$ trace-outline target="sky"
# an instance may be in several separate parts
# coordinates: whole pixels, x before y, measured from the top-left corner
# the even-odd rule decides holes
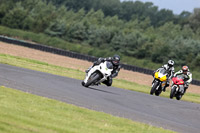
[[[186,11],[193,12],[193,9],[196,8],[200,8],[200,0],[136,0],[138,1],[147,2],[151,2],[156,6],[158,6],[159,10],[165,8],[165,9],[169,9],[173,11],[174,14],[179,14],[183,11]],[[137,1],[135,0],[120,0],[123,1]]]

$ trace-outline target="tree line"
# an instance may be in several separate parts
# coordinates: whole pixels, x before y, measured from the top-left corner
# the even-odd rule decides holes
[[[117,53],[123,56],[133,57],[139,59],[146,59],[156,63],[166,63],[168,59],[174,59],[177,65],[183,65],[187,64],[189,67],[198,71],[200,67],[200,9],[196,8],[192,13],[183,11],[180,15],[175,14],[170,10],[162,9],[160,10],[150,2],[145,3],[137,1],[136,2],[128,1],[121,2],[118,0],[0,0],[0,25],[6,26],[11,28],[20,29],[37,33],[44,33],[53,37],[57,37],[70,42],[78,43],[83,45],[87,45],[104,50],[101,56],[110,55],[106,53]],[[95,51],[89,51],[88,54],[98,56]]]

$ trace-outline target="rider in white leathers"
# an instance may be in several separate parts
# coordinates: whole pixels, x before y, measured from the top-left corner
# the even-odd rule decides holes
[[[173,60],[169,60],[168,63],[163,65],[162,68],[163,68],[167,71],[168,75],[167,76],[167,80],[166,84],[163,89],[164,93],[165,91],[167,86],[168,88],[170,81],[173,76],[174,72],[174,61]],[[154,70],[154,73],[159,70],[158,68],[155,72]]]

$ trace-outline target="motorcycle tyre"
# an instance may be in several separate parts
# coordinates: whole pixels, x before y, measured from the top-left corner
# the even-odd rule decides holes
[[[86,85],[85,84],[84,81],[81,82],[82,86]]]
[[[182,96],[181,94],[177,96],[176,95],[176,99],[179,100],[183,97]]]
[[[175,94],[176,87],[173,87],[171,90],[170,95],[170,99],[174,99],[173,98]]]
[[[158,96],[161,94],[161,91],[157,91],[159,90],[155,91],[155,95]]]
[[[156,83],[154,83],[153,87],[151,89],[150,94],[153,95],[155,93],[158,83],[157,81]]]
[[[99,73],[94,73],[89,77],[91,78],[92,77],[92,79],[88,80],[87,84],[86,82],[85,85],[83,86],[88,87],[98,79],[100,78],[100,77]],[[94,77],[93,76],[95,74],[96,74]]]

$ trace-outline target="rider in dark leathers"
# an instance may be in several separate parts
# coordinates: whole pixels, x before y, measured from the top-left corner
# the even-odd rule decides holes
[[[112,84],[112,78],[116,77],[118,74],[120,70],[121,66],[119,63],[120,63],[120,56],[118,55],[114,55],[113,57],[101,58],[100,58],[96,61],[94,63],[90,68],[86,70],[86,73],[88,73],[92,67],[93,67],[100,64],[101,63],[105,61],[109,61],[113,64],[113,68],[112,75],[109,77],[107,77],[109,78],[102,83],[106,84],[107,86],[111,86]]]
[[[183,73],[184,77],[184,90],[183,95],[185,93],[189,86],[189,85],[192,81],[192,74],[189,69],[188,66],[183,66],[181,70],[180,70],[174,74],[174,77],[178,75],[182,75]]]

